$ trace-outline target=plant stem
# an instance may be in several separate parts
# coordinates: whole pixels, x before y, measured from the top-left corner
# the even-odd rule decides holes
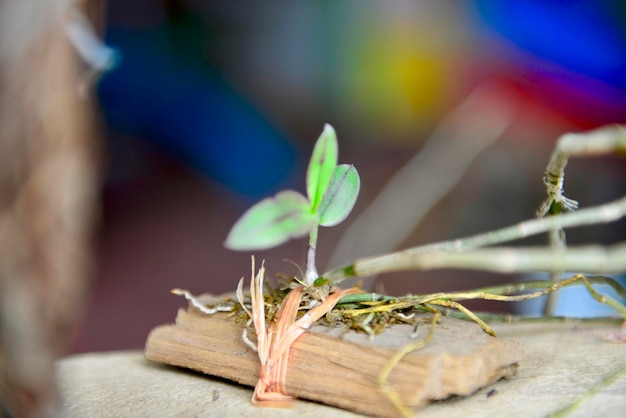
[[[309,286],[312,286],[314,282],[319,276],[318,272],[317,272],[315,259],[319,225],[316,223],[309,233],[309,241],[307,249],[306,272],[305,270],[304,279],[305,283]]]
[[[487,271],[504,273],[550,271],[555,269],[567,271],[590,271],[596,274],[606,274],[619,273],[626,270],[626,241],[606,247],[594,246],[570,248],[559,254],[552,253],[548,247],[523,248],[515,247],[480,249],[462,252],[407,253],[401,252],[358,260],[353,264],[331,271],[323,276],[335,284],[348,277],[366,277],[372,275],[396,271],[417,270],[425,270],[449,268]]]
[[[549,245],[552,251],[559,254],[566,250],[567,246],[565,236],[565,231],[562,229],[556,229],[549,232]],[[543,316],[552,316],[556,314],[558,304],[559,294],[558,292],[553,292],[548,295],[546,303],[543,310]],[[556,283],[562,279],[564,273],[562,269],[555,268],[557,269],[552,269],[551,273],[552,281]]]
[[[563,191],[565,175],[565,168],[570,157],[577,156],[597,156],[626,150],[626,131],[624,126],[618,125],[610,125],[587,132],[575,134],[569,133],[562,135],[558,140],[545,172],[544,177],[548,197],[538,211],[538,216],[542,217],[546,215],[555,216],[559,215],[565,210],[573,211],[578,208],[578,202],[563,195]],[[565,234],[562,227],[553,229],[549,233],[550,245],[553,251],[558,252],[566,249]],[[544,311],[544,315],[554,315],[558,302],[558,293],[550,293]],[[562,279],[563,271],[557,268],[552,270],[552,278],[555,282]]]
[[[626,242],[615,246],[610,250],[599,248],[578,249],[574,251],[566,250],[568,262],[561,264],[559,259],[549,247],[523,251],[519,250],[490,249],[467,251],[479,247],[497,244],[523,238],[556,229],[613,222],[626,216],[626,196],[612,202],[602,205],[556,216],[530,220],[508,227],[470,237],[410,248],[402,251],[360,259],[351,264],[330,271],[323,276],[335,284],[349,277],[364,277],[386,272],[450,267],[495,270],[489,267],[491,256],[498,253],[503,264],[513,267],[510,263],[516,264],[514,269],[498,269],[498,271],[519,271],[523,269],[530,271],[560,269],[571,269],[590,272],[599,267],[598,273],[608,271],[607,266],[595,266],[607,255],[613,269],[622,270],[624,261],[620,261],[619,257],[626,257]],[[592,262],[587,266],[582,266],[576,258],[582,256]],[[456,257],[463,258],[463,262],[451,260]]]

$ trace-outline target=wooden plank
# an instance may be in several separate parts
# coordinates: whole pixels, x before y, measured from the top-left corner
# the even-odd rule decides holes
[[[58,361],[59,386],[65,405],[60,417],[75,418],[106,416],[148,417],[157,416],[211,417],[232,416],[262,418],[319,417],[330,418],[356,418],[357,414],[316,403],[299,400],[291,410],[253,407],[250,402],[251,388],[221,379],[145,360],[143,353],[134,351],[76,354]],[[534,417],[544,417],[569,404],[595,387],[607,375],[624,366],[626,357],[626,344],[618,342],[614,339],[624,332],[620,324],[582,323],[578,321],[557,322],[540,322],[504,324],[496,323],[492,324],[500,339],[518,341],[526,354],[515,378],[501,381],[467,397],[454,397],[445,401],[433,403],[416,415],[420,418],[461,417],[465,418]],[[622,373],[618,379],[604,386],[596,393],[586,399],[571,416],[622,418],[626,409],[626,373]]]
[[[302,336],[292,347],[286,381],[287,392],[299,398],[308,399],[372,416],[397,416],[398,412],[379,384],[379,374],[389,362],[390,357],[402,347],[415,342],[411,337],[413,326],[397,324],[372,340],[366,335],[340,328],[331,328],[318,325]],[[474,323],[444,317],[438,325],[431,341],[427,346],[404,357],[389,375],[388,387],[397,392],[405,404],[412,410],[418,410],[433,400],[443,399],[452,395],[468,395],[500,378],[513,376],[523,355],[518,345],[512,341],[504,341],[488,336]],[[191,307],[179,310],[175,324],[159,326],[152,331],[148,338],[145,353],[149,360],[199,371],[203,373],[228,379],[246,385],[254,386],[258,378],[259,361],[256,353],[241,340],[242,326],[226,314],[205,315]],[[427,335],[430,325],[426,323],[421,325],[418,340]]]

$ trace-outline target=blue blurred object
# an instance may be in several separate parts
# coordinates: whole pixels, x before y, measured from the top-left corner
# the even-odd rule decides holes
[[[483,24],[512,47],[509,51],[523,51],[523,54],[513,53],[506,61],[515,62],[515,76],[527,81],[560,111],[565,113],[583,126],[626,121],[626,19],[626,2],[610,1],[536,1],[520,0],[507,2],[494,0],[476,0],[477,12]]]
[[[112,130],[154,142],[203,172],[237,192],[255,198],[274,192],[285,182],[294,168],[297,155],[294,146],[274,129],[254,108],[224,83],[206,64],[190,63],[170,48],[166,32],[162,28],[139,32],[111,28],[106,42],[121,51],[122,59],[118,67],[104,76],[99,85],[99,96],[105,117]]]
[[[576,72],[600,79],[619,88],[626,88],[626,22],[615,19],[626,10],[623,3],[612,1],[519,1],[507,2],[488,0],[478,0],[479,9],[484,19],[496,30],[512,42],[535,55]]]

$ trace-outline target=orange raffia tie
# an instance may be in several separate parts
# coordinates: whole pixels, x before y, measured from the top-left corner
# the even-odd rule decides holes
[[[294,397],[287,394],[285,383],[290,349],[293,343],[320,318],[332,309],[342,296],[349,294],[361,292],[357,288],[345,289],[334,288],[331,294],[320,304],[303,315],[300,319],[296,321],[296,315],[299,308],[304,287],[300,286],[290,291],[284,299],[277,313],[276,320],[266,327],[263,291],[264,267],[263,263],[256,276],[254,272],[254,258],[252,258],[252,275],[250,288],[252,307],[252,313],[243,305],[242,278],[238,290],[238,295],[240,302],[253,322],[257,337],[257,347],[260,363],[259,378],[252,399],[252,403],[257,406],[289,408],[293,405]]]

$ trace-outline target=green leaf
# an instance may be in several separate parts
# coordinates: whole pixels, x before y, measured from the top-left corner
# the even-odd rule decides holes
[[[323,277],[318,277],[313,283],[314,286],[317,287],[321,287],[329,283],[329,280]]]
[[[316,143],[309,164],[307,174],[307,192],[310,204],[310,209],[312,213],[316,212],[318,207],[324,196],[329,185],[334,171],[337,164],[338,154],[338,148],[336,134],[332,126],[326,124],[322,133]]]
[[[271,248],[279,245],[293,238],[305,236],[311,229],[316,222],[315,216],[311,213],[308,200],[302,194],[288,190],[280,192],[273,197],[264,199],[249,209],[236,223],[231,230],[225,242],[227,248],[235,250],[258,250]]]
[[[338,224],[346,218],[354,207],[360,188],[360,179],[356,168],[352,165],[343,164],[336,167],[332,176],[329,187],[320,204],[318,212],[318,217],[320,225],[325,226],[333,226]]]

